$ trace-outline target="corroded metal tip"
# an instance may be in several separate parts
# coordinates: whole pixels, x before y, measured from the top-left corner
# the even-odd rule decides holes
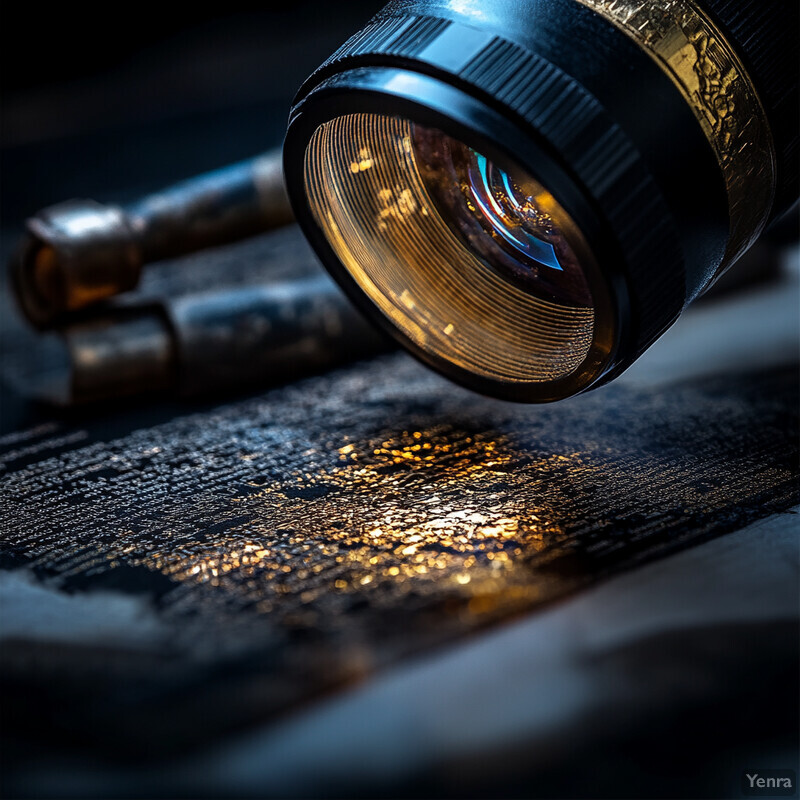
[[[26,222],[26,235],[11,262],[11,276],[21,308],[32,324],[39,328],[52,327],[66,314],[135,287],[138,281],[142,264],[140,252],[124,211],[118,207],[103,205],[92,200],[71,200],[42,210]]]
[[[280,151],[272,151],[255,158],[181,182],[126,206],[104,205],[92,200],[71,200],[42,210],[26,222],[26,235],[11,264],[12,280],[22,312],[35,327],[42,329],[64,324],[69,314],[136,287],[144,264],[235,241],[291,222],[293,217],[284,185]]]

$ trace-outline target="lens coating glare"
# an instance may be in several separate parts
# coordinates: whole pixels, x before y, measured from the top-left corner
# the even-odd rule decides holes
[[[580,307],[592,307],[592,298],[581,265],[563,233],[553,219],[555,200],[543,186],[525,171],[516,168],[511,174],[465,144],[434,130],[413,125],[413,138],[419,169],[429,193],[452,228],[490,265],[522,288],[544,298]]]
[[[525,197],[506,172],[496,166],[481,154],[471,150],[468,186],[471,195],[482,216],[489,224],[489,233],[500,237],[522,255],[536,264],[563,271],[554,247],[548,240],[557,234],[552,222],[537,206],[533,196]]]
[[[434,129],[416,125],[406,119],[372,114],[349,114],[319,125],[311,138],[305,155],[305,187],[310,210],[338,258],[370,300],[421,350],[441,362],[497,382],[536,384],[562,378],[580,369],[593,344],[594,309],[574,243],[579,241],[581,254],[589,252],[575,225],[546,189],[520,168],[502,169],[471,148]]]

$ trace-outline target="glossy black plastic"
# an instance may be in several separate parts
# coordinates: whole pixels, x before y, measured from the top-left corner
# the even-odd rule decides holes
[[[404,345],[450,377],[480,391],[512,399],[535,401],[557,399],[606,381],[623,371],[676,319],[687,302],[699,293],[722,260],[729,232],[727,194],[717,159],[691,108],[658,64],[635,42],[600,15],[574,0],[494,0],[467,4],[437,0],[395,0],[319,68],[300,89],[291,114],[284,155],[285,175],[296,216],[331,273],[372,318],[397,335],[354,285],[313,220],[304,195],[302,167],[306,145],[318,125],[337,116],[360,111],[405,116],[459,138],[498,163],[520,163],[551,191],[584,233],[598,261],[609,297],[606,320],[615,326],[615,348],[610,364],[588,384],[566,379],[538,394],[490,384],[439,362],[398,336]]]

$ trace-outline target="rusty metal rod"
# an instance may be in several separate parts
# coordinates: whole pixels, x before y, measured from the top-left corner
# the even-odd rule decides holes
[[[71,406],[143,394],[167,394],[194,397],[222,394],[283,383],[388,351],[394,345],[362,317],[329,277],[323,274],[314,277],[216,290],[109,308],[87,319],[76,321],[58,330],[61,368],[26,387],[27,392],[49,403]]]
[[[250,160],[189,179],[125,206],[106,205],[90,200],[74,199],[43,209],[26,222],[26,234],[10,265],[12,281],[21,309],[33,325],[44,330],[64,323],[66,315],[136,287],[144,264],[235,241],[292,222],[293,216],[283,182],[280,150],[274,150]]]

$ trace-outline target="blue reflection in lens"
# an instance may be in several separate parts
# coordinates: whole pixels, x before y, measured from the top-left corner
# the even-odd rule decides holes
[[[495,232],[521,253],[543,265],[559,271],[563,270],[552,244],[542,240],[525,230],[518,220],[511,219],[498,202],[489,174],[490,166],[485,156],[473,150],[482,185],[474,188],[473,196],[480,209],[491,223]],[[492,178],[499,177],[503,185],[506,204],[520,211],[520,219],[524,219],[524,209],[519,205],[507,173],[495,165],[491,165]],[[513,232],[509,227],[509,223],[514,227]]]

